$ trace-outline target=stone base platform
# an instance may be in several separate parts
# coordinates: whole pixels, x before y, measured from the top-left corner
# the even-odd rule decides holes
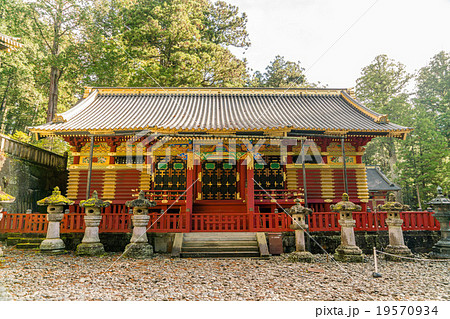
[[[60,239],[45,239],[40,245],[40,252],[44,254],[55,255],[62,254],[66,253],[65,246],[64,242]]]
[[[140,259],[152,258],[153,256],[153,247],[148,243],[131,243],[126,246],[124,253],[124,256],[127,257],[131,258]]]
[[[313,255],[309,252],[305,251],[301,252],[295,251],[291,253],[290,253],[288,257],[288,261],[293,262],[306,262],[310,263],[313,262]]]
[[[334,258],[336,261],[347,262],[364,262],[364,256],[361,250],[356,246],[350,246],[342,247],[344,246],[339,246],[336,250],[335,255],[334,253]]]
[[[406,246],[394,246],[388,245],[384,251],[389,254],[398,255],[399,257],[389,255],[385,255],[385,259],[391,261],[408,261],[408,259],[400,258],[403,257],[413,257],[413,256],[410,249]]]
[[[76,254],[82,256],[90,256],[101,255],[105,253],[104,247],[103,244],[99,243],[82,243],[78,245],[76,250]]]

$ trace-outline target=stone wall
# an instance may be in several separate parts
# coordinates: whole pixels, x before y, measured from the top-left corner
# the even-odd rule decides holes
[[[65,193],[67,182],[67,171],[65,168],[42,164],[37,161],[28,160],[19,156],[11,155],[5,151],[0,151],[0,185],[5,192],[17,198],[13,204],[4,205],[5,210],[12,213],[25,213],[27,209],[32,209],[33,212],[38,212],[45,213],[45,207],[37,207],[36,201],[46,196],[50,195],[51,191],[55,186],[59,186],[62,192]],[[50,153],[42,149],[42,153]],[[35,146],[30,146],[35,152]],[[21,143],[21,147],[27,144]],[[60,156],[55,154],[53,156]]]
[[[440,239],[440,235],[438,231],[404,231],[405,244],[411,249],[413,253],[425,253],[430,252],[433,245]],[[372,250],[374,245],[379,249],[387,246],[389,241],[387,230],[378,232],[355,232],[356,242],[365,254],[372,254]],[[123,252],[126,246],[130,241],[132,233],[100,233],[100,240],[104,245],[106,252]],[[150,244],[153,246],[156,253],[167,253],[171,252],[174,235],[173,233],[147,233]],[[340,243],[340,232],[313,232],[312,237],[329,253],[333,253]],[[74,233],[70,234],[60,234],[68,250],[75,250],[77,245],[80,244],[84,234],[82,233]],[[283,247],[285,253],[293,252],[295,248],[293,232],[283,233]],[[45,237],[45,234],[0,234],[0,241],[4,240],[8,237]],[[312,240],[307,241],[308,250],[315,254],[325,252]]]
[[[440,235],[438,231],[403,231],[405,243],[414,253],[425,253],[430,252],[433,245],[440,239]],[[307,249],[313,253],[323,253],[323,250],[319,247],[321,246],[329,253],[333,253],[340,243],[340,232],[312,232],[312,239],[305,235],[305,238],[307,242]],[[374,246],[378,249],[386,247],[389,243],[389,236],[388,231],[371,232],[363,231],[354,232],[357,246],[362,249],[365,254],[371,254]],[[283,246],[284,252],[291,252],[295,250],[294,232],[285,232],[283,235]]]

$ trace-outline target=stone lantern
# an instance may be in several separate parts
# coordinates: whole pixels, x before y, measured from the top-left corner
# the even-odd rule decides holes
[[[356,223],[352,216],[353,212],[361,210],[361,206],[355,204],[349,201],[349,196],[345,192],[342,196],[342,200],[336,204],[330,206],[331,210],[340,214],[339,223],[341,226],[341,243],[338,247],[335,252],[334,258],[338,261],[355,262],[363,262],[364,257],[360,248],[356,244],[354,229]]]
[[[441,186],[437,188],[438,196],[427,204],[431,204],[435,211],[434,216],[440,223],[441,239],[434,245],[430,254],[431,258],[444,258],[442,259],[450,258],[450,230],[449,226],[450,220],[450,200],[444,197]]]
[[[55,254],[59,254],[64,252],[65,247],[64,243],[60,237],[60,223],[64,216],[64,211],[63,209],[65,205],[72,205],[74,202],[68,199],[61,194],[59,187],[55,187],[52,193],[52,195],[38,201],[37,204],[41,206],[47,206],[47,219],[49,222],[48,226],[46,239],[42,242],[40,246],[40,250],[42,253]]]
[[[291,261],[299,261],[312,262],[313,258],[312,254],[306,250],[305,241],[305,237],[304,232],[308,229],[308,225],[306,223],[306,219],[309,214],[313,212],[311,209],[303,207],[300,202],[298,198],[295,200],[296,204],[290,208],[288,212],[292,219],[292,223],[290,226],[291,229],[295,230],[295,242],[296,250],[290,254],[289,259]]]
[[[110,201],[104,201],[98,198],[97,191],[94,191],[91,198],[80,202],[80,207],[85,207],[85,214],[84,219],[86,227],[84,236],[81,243],[77,247],[76,253],[79,255],[86,255],[90,256],[104,254],[104,247],[99,238],[99,226],[102,219],[101,212],[101,208],[110,206]]]
[[[2,205],[5,204],[12,203],[15,201],[15,197],[12,196],[2,191],[0,186],[0,222],[3,216],[3,209]],[[0,244],[0,257],[3,257],[3,251]]]
[[[385,252],[395,255],[404,256],[411,256],[412,254],[410,249],[406,246],[404,242],[404,238],[402,228],[403,221],[400,217],[400,212],[410,209],[408,205],[404,205],[400,203],[395,201],[395,196],[393,193],[389,193],[388,197],[388,201],[383,205],[378,205],[378,211],[386,211],[388,215],[386,221],[387,226],[388,224],[389,238],[389,245],[386,247]],[[402,259],[394,256],[386,255],[386,260],[399,261]]]
[[[126,247],[124,253],[125,256],[133,258],[149,258],[153,256],[153,248],[148,242],[147,233],[146,235],[148,221],[149,223],[150,216],[148,216],[148,208],[156,206],[156,202],[146,199],[144,191],[140,191],[137,199],[130,201],[126,202],[126,206],[133,208],[133,216],[131,217],[133,225],[133,233],[130,242]]]

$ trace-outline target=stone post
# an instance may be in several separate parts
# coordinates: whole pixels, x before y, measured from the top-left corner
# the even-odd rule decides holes
[[[132,201],[126,202],[126,206],[133,208],[133,216],[131,217],[133,225],[133,233],[130,242],[126,247],[124,252],[124,256],[133,258],[137,258],[141,259],[146,258],[151,258],[153,255],[153,247],[148,243],[148,239],[146,234],[148,222],[150,218],[148,215],[148,208],[156,206],[156,202],[146,199],[143,191],[140,191],[138,198]]]
[[[360,248],[356,244],[354,230],[356,223],[353,217],[352,212],[361,210],[361,206],[355,204],[349,201],[349,196],[345,192],[342,197],[342,201],[330,206],[331,210],[340,214],[339,224],[341,225],[341,243],[338,247],[335,252],[334,258],[338,261],[353,262],[364,262],[364,257]]]
[[[80,202],[80,206],[85,208],[85,213],[84,219],[85,223],[85,233],[81,243],[77,247],[76,253],[79,255],[87,255],[89,256],[100,255],[104,253],[104,247],[99,238],[99,226],[102,219],[101,212],[101,208],[110,206],[110,201],[104,201],[98,198],[97,191],[94,191],[91,198]]]
[[[450,258],[450,229],[449,225],[450,221],[450,200],[443,196],[442,188],[438,186],[437,193],[438,191],[438,196],[427,204],[431,204],[435,212],[434,217],[440,222],[441,239],[432,247],[432,251],[430,253],[430,257],[434,258],[445,259]]]
[[[389,193],[388,197],[388,201],[383,205],[378,205],[378,211],[386,211],[388,215],[386,222],[388,226],[389,236],[389,245],[386,247],[385,252],[395,255],[402,256],[411,256],[412,254],[410,249],[405,245],[404,240],[402,228],[403,221],[400,217],[400,212],[404,210],[408,210],[409,206],[400,203],[395,201],[395,196],[393,193]],[[387,260],[398,261],[402,261],[402,259],[398,257],[387,255],[385,255]]]
[[[0,189],[0,222],[3,216],[3,208],[2,206],[3,204],[12,203],[15,201],[15,197],[12,196],[2,191],[1,186]],[[1,242],[0,244],[0,257],[3,257],[4,255],[1,245]]]
[[[52,254],[60,254],[65,252],[65,245],[60,236],[60,223],[64,216],[64,206],[73,204],[74,202],[61,195],[61,192],[59,191],[59,187],[55,187],[53,192],[51,196],[45,198],[37,202],[38,205],[43,206],[47,206],[47,220],[49,221],[46,239],[41,243],[40,248],[41,253]]]
[[[305,239],[305,232],[308,228],[308,225],[306,223],[306,218],[308,214],[312,213],[311,209],[303,207],[300,203],[300,199],[295,199],[296,204],[289,209],[289,214],[292,218],[292,223],[289,227],[295,231],[295,242],[296,250],[289,255],[288,260],[296,262],[300,261],[307,262],[312,262],[313,258],[312,254],[306,250]]]

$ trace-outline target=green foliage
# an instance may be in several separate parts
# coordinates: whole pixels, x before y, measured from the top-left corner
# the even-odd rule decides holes
[[[21,142],[25,143],[29,143],[31,141],[31,137],[26,133],[19,131],[17,131],[12,135],[10,137]]]
[[[404,187],[404,196],[408,203],[418,207],[427,208],[426,203],[436,196],[436,189],[438,185],[442,186],[444,190],[449,189],[450,184],[449,175],[449,151],[446,138],[438,130],[436,124],[424,108],[418,107],[415,111],[415,115],[411,122],[411,124],[415,129],[399,147],[400,159],[398,164],[400,184]]]
[[[66,152],[70,152],[70,145],[61,138],[59,137],[52,136],[50,137],[44,138],[37,141],[32,141],[31,143],[36,146],[53,152],[62,155]]]
[[[417,79],[417,97],[415,103],[423,107],[427,114],[429,116],[435,121],[436,127],[447,139],[449,143],[450,133],[450,53],[442,51],[431,59],[429,65],[420,69]]]
[[[0,33],[19,38],[24,47],[10,53],[0,52],[0,112],[1,132],[12,134],[17,130],[24,131],[27,127],[44,123],[57,112],[63,112],[73,105],[81,95],[84,86],[243,86],[248,82],[246,61],[237,58],[229,51],[230,46],[245,48],[250,45],[246,28],[247,16],[239,13],[238,8],[221,1],[213,3],[206,0],[133,0],[0,0]]]
[[[356,82],[356,92],[358,99],[362,101],[366,106],[375,111],[382,114],[388,114],[391,121],[398,124],[402,124],[405,120],[405,110],[408,114],[410,108],[408,100],[409,96],[407,90],[407,85],[412,78],[412,75],[407,73],[403,64],[390,59],[385,55],[379,55],[373,60],[371,64],[363,68],[361,76]]]
[[[299,87],[312,86],[307,84],[306,80],[306,76],[304,74],[304,68],[301,67],[300,62],[296,62],[286,61],[284,57],[278,55],[275,58],[266,68],[264,74],[258,71],[253,74],[252,78],[249,83],[250,86],[255,87]]]
[[[371,64],[363,68],[361,77],[357,79],[356,92],[358,99],[371,109],[382,114],[388,114],[391,121],[397,124],[406,124],[411,113],[411,108],[409,100],[409,95],[406,90],[407,85],[412,76],[405,71],[405,66],[388,58],[386,55],[379,55],[373,60]],[[371,141],[367,146],[363,161],[367,164],[380,166],[385,173],[392,179],[396,179],[396,170],[398,142],[394,138],[384,137],[380,137]]]
[[[394,61],[383,55],[378,56],[371,64],[363,69],[362,75],[357,81],[356,93],[359,99],[373,110],[388,115],[392,122],[414,128],[413,132],[403,142],[389,137],[382,137],[374,139],[368,145],[363,159],[365,163],[379,165],[385,173],[401,186],[404,201],[414,209],[420,208],[425,209],[428,201],[436,196],[436,188],[440,184],[447,192],[450,186],[449,175],[449,161],[450,155],[448,145],[449,89],[450,85],[449,76],[450,64],[449,53],[441,52],[431,59],[430,64],[420,70],[416,79],[417,83],[416,98],[410,99],[411,94],[405,88],[412,76],[407,73],[403,65]]]
[[[96,8],[91,11],[89,23],[86,27],[89,36],[85,40],[87,55],[87,81],[94,85],[137,86],[242,86],[247,79],[246,62],[238,59],[229,51],[228,46],[245,47],[249,46],[245,14],[239,15],[237,8],[220,1],[214,4],[204,0],[176,0],[164,1],[142,0],[125,6],[121,1],[111,1],[111,6],[105,5],[105,1],[95,1]]]

